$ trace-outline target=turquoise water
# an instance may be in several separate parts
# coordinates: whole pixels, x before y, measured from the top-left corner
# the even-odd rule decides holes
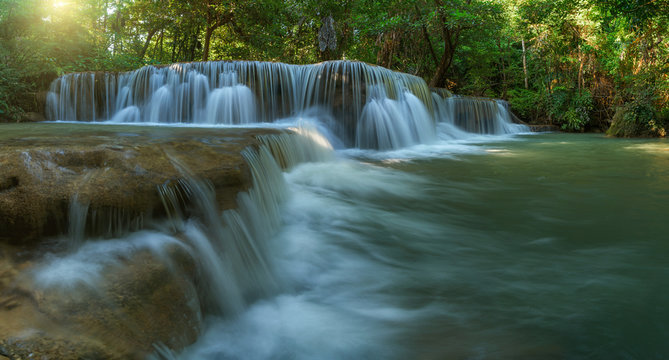
[[[284,227],[272,243],[277,269],[287,285],[284,293],[254,303],[239,318],[208,318],[208,328],[199,341],[181,354],[181,358],[288,359],[385,359],[657,359],[669,357],[669,269],[666,221],[669,205],[669,143],[662,140],[619,140],[596,135],[542,134],[500,139],[492,137],[386,153],[372,152],[344,153],[338,161],[301,165],[285,175],[291,195],[284,207]]]
[[[272,288],[240,305],[236,314],[205,313],[205,326],[198,341],[179,353],[163,348],[156,357],[191,359],[659,359],[669,358],[669,238],[666,227],[669,210],[669,141],[612,139],[597,135],[555,134],[500,136],[469,135],[456,140],[440,132],[440,141],[393,151],[341,150],[316,162],[301,164],[276,179],[261,179],[281,188],[280,227],[265,244]],[[46,264],[36,278],[63,286],[69,282],[92,283],[103,266],[124,265],[117,253],[185,241],[207,275],[200,281],[215,283],[216,277],[253,289],[262,287],[262,275],[252,274],[253,263],[245,267],[222,266],[237,272],[218,274],[196,249],[195,239],[216,243],[204,221],[186,221],[179,237],[161,227],[116,241],[92,239],[82,248]],[[254,223],[261,224],[267,213],[247,211]],[[156,127],[156,136],[184,129]],[[222,288],[217,296],[234,295],[234,288]]]
[[[429,217],[455,233],[442,238],[444,247],[449,243],[458,250],[451,256],[424,255],[434,262],[422,269],[426,273],[456,273],[458,278],[440,282],[439,276],[426,276],[432,281],[422,290],[432,293],[467,316],[461,332],[470,351],[477,348],[490,356],[577,358],[663,358],[669,355],[668,335],[669,267],[666,256],[669,245],[665,217],[669,208],[669,144],[665,141],[620,140],[584,135],[540,135],[519,141],[486,145],[486,155],[468,155],[456,161],[419,161],[397,168],[424,176],[437,186],[427,191],[438,201],[431,203],[421,217]]]
[[[180,170],[195,211],[192,219],[171,218],[172,231],[162,224],[148,224],[150,230],[113,241],[88,238],[83,246],[55,256],[35,272],[38,285],[50,288],[82,283],[95,288],[108,269],[122,267],[125,254],[144,247],[169,264],[162,251],[165,245],[178,242],[192,254],[199,272],[197,283],[206,326],[197,342],[182,351],[156,344],[156,357],[196,359],[669,359],[669,309],[666,219],[669,212],[669,144],[664,140],[627,140],[575,134],[510,135],[528,130],[512,122],[504,102],[432,94],[422,79],[355,62],[331,62],[310,66],[249,62],[205,62],[158,68],[148,67],[112,78],[91,74],[70,74],[55,82],[48,100],[48,119],[117,122],[105,130],[117,132],[88,143],[117,141],[136,135],[152,138],[184,133],[200,138],[208,129],[188,130],[184,127],[237,125],[297,127],[301,141],[284,135],[265,139],[273,148],[245,149],[245,158],[253,172],[254,187],[238,197],[239,209],[220,212],[206,181],[193,177],[174,151],[173,164]],[[275,149],[300,164],[283,173],[271,157]],[[51,130],[41,124],[22,130],[22,134],[45,134]],[[96,131],[92,126],[70,125],[74,133]],[[128,122],[152,126],[126,128]],[[105,99],[105,104],[93,104],[90,99]]]

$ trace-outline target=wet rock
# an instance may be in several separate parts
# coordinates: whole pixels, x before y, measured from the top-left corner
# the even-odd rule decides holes
[[[0,355],[13,359],[143,359],[154,350],[154,344],[161,344],[173,349],[180,349],[194,341],[201,328],[200,302],[196,290],[197,269],[194,259],[183,247],[174,244],[168,246],[160,257],[148,250],[138,251],[107,264],[100,272],[101,276],[93,283],[40,283],[31,276],[39,265],[33,260],[15,260],[18,248],[4,246],[0,248],[0,345]]]
[[[0,240],[16,244],[36,243],[41,237],[67,233],[73,204],[83,210],[85,234],[95,236],[116,236],[142,227],[156,217],[165,217],[165,211],[159,192],[159,187],[174,186],[184,176],[174,161],[186,164],[194,175],[211,183],[216,192],[221,209],[234,207],[236,194],[249,186],[248,168],[240,153],[245,147],[257,145],[254,135],[276,130],[167,128],[74,124],[2,124],[0,132]]]
[[[0,341],[0,354],[4,354],[6,357],[0,355],[0,359],[8,359],[12,360],[27,359],[110,359],[108,360],[123,359],[120,355],[107,352],[100,344],[83,342],[69,339],[55,338],[41,332],[34,332],[21,338]]]
[[[64,324],[74,332],[84,334],[94,340],[86,343],[98,342],[104,344],[104,349],[125,358],[143,358],[153,350],[153,344],[164,344],[170,348],[179,349],[193,342],[199,331],[201,319],[198,296],[194,284],[194,264],[178,264],[177,269],[173,269],[147,252],[135,253],[130,259],[106,270],[104,278],[94,287],[81,286],[73,290],[63,291],[60,287],[34,293],[37,309],[55,323]]]
[[[22,117],[21,121],[26,122],[37,122],[44,121],[46,120],[43,114],[42,113],[34,112],[26,112]]]
[[[561,131],[559,127],[555,125],[540,125],[530,124],[532,125],[528,125],[531,131],[534,132],[554,132]]]

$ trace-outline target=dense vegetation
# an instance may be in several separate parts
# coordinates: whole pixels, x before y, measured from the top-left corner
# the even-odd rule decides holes
[[[310,63],[333,59],[359,60],[424,77],[431,86],[448,88],[456,93],[507,99],[520,117],[528,122],[556,124],[569,131],[606,130],[620,136],[643,135],[663,135],[665,125],[669,123],[669,0],[241,0],[0,0],[0,119],[17,121],[37,106],[36,96],[56,75],[74,71],[127,70],[150,64],[208,60],[263,60],[293,63]]]

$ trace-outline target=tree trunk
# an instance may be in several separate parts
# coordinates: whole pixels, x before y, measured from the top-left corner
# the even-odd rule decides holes
[[[454,29],[449,29],[446,25],[448,22],[444,13],[438,10],[439,17],[443,25],[441,30],[444,43],[444,51],[442,55],[436,71],[430,82],[430,86],[435,87],[445,87],[446,78],[446,74],[452,63],[453,58],[459,39],[459,35],[463,28],[458,26]],[[435,0],[435,4],[439,7],[443,7],[443,4],[441,0]],[[466,0],[465,2],[468,6],[471,2],[471,0]]]
[[[215,27],[209,26],[211,27],[207,27],[205,34],[205,40],[203,48],[203,54],[202,61],[208,61],[209,57],[209,55],[210,43],[213,32],[215,29]]]
[[[151,30],[150,30],[147,36],[146,40],[142,49],[138,57],[141,59],[143,59],[150,44],[150,42],[152,38],[158,30],[159,29],[153,29]]]
[[[108,10],[108,1],[104,1],[103,21],[102,29],[105,34],[107,33],[107,28]]]
[[[435,65],[436,67],[439,63],[439,60],[438,60],[433,46],[426,27],[423,23],[421,27],[422,33],[422,34],[428,45],[429,50]],[[422,16],[418,6],[414,5],[415,10],[418,17],[421,18]]]
[[[578,80],[578,89],[579,95],[581,92],[582,87],[583,89],[583,82],[584,84],[583,77],[583,70],[584,60],[581,54],[578,55],[580,56],[578,56],[580,64],[579,63],[578,77],[577,82]]]
[[[500,53],[500,69],[501,73],[502,89],[501,97],[504,98],[506,97],[507,85],[507,78],[506,74],[505,61],[504,50],[501,44],[502,43],[501,38],[497,40],[498,49]]]
[[[452,33],[449,29],[445,28],[442,30],[443,34],[445,48],[439,63],[436,71],[430,82],[430,87],[445,87],[446,79],[446,74],[452,63],[453,58],[456,46],[455,46],[453,38],[457,40],[458,32]]]
[[[447,71],[449,68],[452,61],[452,54],[449,50],[445,50],[442,56],[436,71],[430,82],[430,87],[445,87],[446,75]]]
[[[334,18],[330,15],[321,19],[322,26],[319,28],[318,35],[319,50],[320,50],[319,58],[324,61],[334,59],[336,54],[335,52],[337,48],[337,41],[336,34]]]
[[[120,36],[122,29],[121,23],[122,21],[121,17],[122,17],[120,4],[121,3],[117,2],[116,14],[115,19],[115,28],[116,30],[114,34],[114,55],[119,54],[122,50],[122,42],[120,38]]]
[[[172,50],[171,62],[175,62],[175,59],[177,47],[178,46],[177,41],[177,33],[176,29],[172,29],[173,33]]]
[[[526,50],[525,43],[523,38],[521,38],[522,50],[523,69],[524,75],[524,81],[525,89],[529,89],[528,84],[527,66],[526,63]]]
[[[198,39],[201,29],[198,27],[193,35],[192,39],[192,43],[190,45],[190,54],[188,60],[189,61],[195,61],[196,57],[196,51],[197,47]]]
[[[428,45],[428,46],[429,51],[436,66],[439,62],[438,60],[428,33],[426,28],[423,24],[422,29],[423,36],[426,41]]]
[[[161,59],[162,60],[164,55],[163,51],[163,47],[165,30],[163,29],[160,34],[159,37],[159,41],[158,39],[155,48],[154,46],[153,56],[155,59],[156,55],[156,50],[159,49],[159,59]],[[159,43],[159,47],[158,45]]]

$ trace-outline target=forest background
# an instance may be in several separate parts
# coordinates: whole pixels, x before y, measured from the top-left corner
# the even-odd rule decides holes
[[[0,121],[25,121],[30,113],[39,112],[40,98],[54,78],[65,73],[87,71],[127,71],[151,64],[215,60],[255,60],[305,64],[338,59],[358,60],[423,77],[430,86],[446,88],[457,94],[508,99],[514,112],[527,123],[556,125],[567,131],[606,131],[617,136],[664,136],[669,126],[669,0],[247,0],[243,1],[207,0],[0,0]]]

